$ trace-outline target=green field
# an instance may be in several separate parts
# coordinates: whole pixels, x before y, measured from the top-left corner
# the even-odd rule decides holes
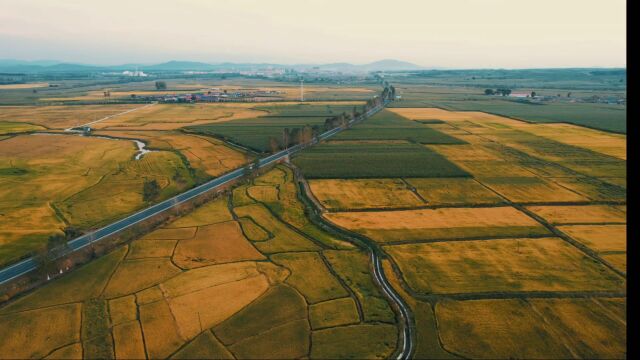
[[[405,140],[418,143],[427,144],[460,144],[465,142],[440,132],[421,123],[409,120],[403,117],[388,111],[384,110],[368,119],[363,123],[336,136],[335,140]]]
[[[344,112],[351,112],[353,105],[319,105],[298,104],[290,105],[256,107],[258,109],[268,112],[268,115],[250,119],[246,119],[228,122],[189,127],[188,130],[209,135],[246,147],[259,152],[267,152],[271,150],[269,144],[270,138],[275,138],[282,148],[283,129],[301,128],[305,126],[323,126],[326,118],[338,115]]]
[[[527,70],[463,70],[429,71],[398,75],[391,74],[388,79],[396,88],[402,99],[390,105],[392,107],[439,107],[447,110],[468,111],[481,111],[533,122],[547,123],[558,122],[570,123],[618,133],[626,133],[626,105],[614,103],[616,99],[626,98],[626,71],[622,69],[599,70],[595,69],[531,69]],[[533,91],[539,96],[549,97],[542,102],[531,102],[510,97],[484,95],[484,89],[509,88],[514,92],[529,93]],[[602,102],[593,102],[594,97],[600,98]]]
[[[467,173],[437,153],[417,144],[342,144],[334,142],[320,145],[307,150],[294,158],[293,163],[301,169],[307,178],[377,178],[400,177],[460,177],[469,176]]]

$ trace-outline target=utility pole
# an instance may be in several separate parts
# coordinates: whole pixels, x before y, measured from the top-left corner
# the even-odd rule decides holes
[[[300,101],[303,102],[304,100],[304,92],[303,81],[305,80],[301,79],[300,82]]]

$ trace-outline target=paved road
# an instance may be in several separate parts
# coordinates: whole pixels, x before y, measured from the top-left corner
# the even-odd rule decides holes
[[[403,300],[391,286],[384,273],[379,256],[373,251],[371,251],[371,258],[374,270],[373,274],[379,284],[380,284],[385,295],[395,303],[399,309],[403,319],[403,327],[402,331],[403,335],[402,342],[402,346],[398,353],[396,359],[401,360],[409,359],[413,351],[413,328],[411,324],[411,319],[409,315],[410,311],[407,305]]]
[[[176,196],[149,207],[104,227],[69,241],[68,244],[71,251],[76,251],[104,238],[115,234],[147,219],[161,213],[193,198],[220,187],[231,181],[238,179],[244,175],[244,168],[239,168],[203,184],[193,188]],[[34,258],[28,258],[19,262],[6,267],[0,270],[0,285],[13,279],[28,273],[36,269],[37,264]],[[267,166],[303,149],[308,145],[297,145],[261,159],[258,164],[260,168]],[[352,125],[361,121],[381,110],[384,106],[380,106],[371,110],[366,114],[362,115],[356,119],[349,122]],[[326,139],[344,130],[341,128],[335,128],[319,135],[320,140]]]

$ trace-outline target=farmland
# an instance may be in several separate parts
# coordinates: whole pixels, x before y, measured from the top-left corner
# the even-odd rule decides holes
[[[284,148],[282,141],[284,128],[292,129],[307,126],[323,126],[326,118],[338,115],[344,112],[351,112],[353,108],[362,104],[358,102],[329,103],[311,103],[255,106],[255,110],[262,112],[261,116],[243,120],[229,121],[221,123],[190,127],[191,131],[217,137],[232,142],[259,152],[266,152],[271,150],[269,142],[270,138],[276,139],[279,147]]]
[[[296,157],[293,161],[309,178],[378,178],[401,177],[461,177],[468,176],[467,173],[437,153],[430,150],[423,146],[416,144],[345,144],[339,142],[331,142],[313,148]]]
[[[416,138],[400,137],[374,121],[363,123],[376,138],[354,137],[360,125],[339,135],[337,139],[305,151],[293,160],[308,180],[310,192],[324,209],[322,217],[337,227],[356,233],[385,254],[384,266],[392,284],[406,301],[414,316],[417,342],[416,357],[433,358],[507,358],[624,357],[626,340],[626,137],[567,124],[533,124],[488,113],[411,107],[398,101],[385,115],[387,122],[414,120],[416,128],[424,126],[459,140],[455,142],[430,142],[423,144]],[[427,149],[464,172],[464,176],[447,176],[432,172],[441,162],[420,162],[409,156],[400,159],[387,155],[402,147],[417,149],[416,145]],[[407,174],[406,167],[429,170]],[[385,171],[402,162],[402,170]]]
[[[320,357],[333,356],[386,358],[395,350],[397,335],[395,315],[366,271],[367,256],[347,242],[326,243],[331,236],[319,229],[311,236],[310,224],[304,225],[299,217],[294,223],[284,222],[284,213],[276,211],[278,200],[265,202],[249,196],[245,205],[235,205],[233,196],[216,199],[148,234],[5,306],[0,309],[1,326],[0,356],[47,356],[62,347],[71,354],[156,358],[191,356],[235,357]],[[235,189],[250,194],[253,187],[272,187],[282,189],[293,184],[291,169],[279,167]],[[248,219],[267,234],[268,240],[246,237],[242,219]],[[373,346],[343,347],[339,341],[350,341],[356,344],[373,337],[382,339]],[[261,250],[260,245],[273,241],[283,235],[277,254]],[[18,346],[27,333],[34,337],[30,349]],[[36,326],[41,317],[49,318],[51,327]],[[288,205],[301,206],[295,198],[288,197]]]

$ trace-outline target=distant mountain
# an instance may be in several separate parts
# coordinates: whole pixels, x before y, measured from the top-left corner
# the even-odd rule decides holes
[[[173,60],[164,63],[152,65],[142,66],[138,69],[148,71],[200,71],[213,70],[214,66],[211,64],[201,62],[183,61],[177,61]]]
[[[51,60],[26,61],[9,59],[0,59],[0,72],[15,73],[45,73],[50,72],[54,73],[67,72],[118,72],[138,69],[146,72],[183,71],[209,71],[220,70],[241,71],[271,68],[279,69],[290,68],[301,70],[317,70],[349,73],[354,72],[360,73],[374,71],[422,70],[424,68],[414,64],[397,60],[387,59],[367,64],[359,65],[344,62],[327,64],[305,64],[289,65],[265,63],[210,63],[174,60],[158,64],[128,64],[107,66],[67,63]]]
[[[360,67],[369,71],[397,71],[416,70],[420,70],[425,68],[412,63],[391,59],[386,59],[370,63],[370,64],[363,65]]]

